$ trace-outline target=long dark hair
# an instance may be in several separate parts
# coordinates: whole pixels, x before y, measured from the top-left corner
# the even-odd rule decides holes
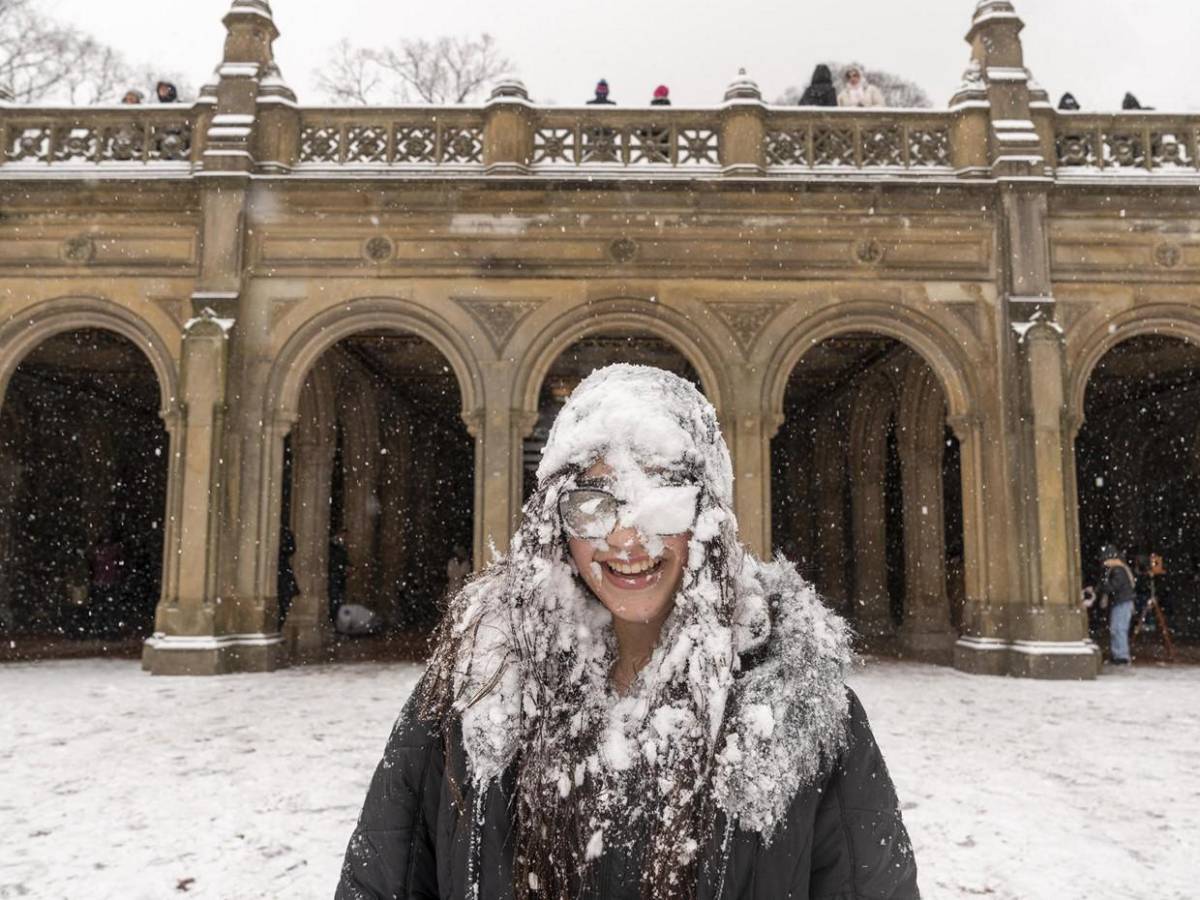
[[[515,713],[513,757],[506,762],[514,777],[514,897],[576,897],[596,875],[589,848],[598,827],[632,813],[644,836],[640,892],[649,900],[676,900],[695,896],[702,853],[711,840],[716,808],[712,787],[713,757],[721,742],[723,700],[710,710],[684,666],[657,684],[650,708],[670,705],[695,711],[693,728],[671,740],[653,763],[640,756],[632,768],[615,775],[594,765],[603,731],[608,672],[616,654],[610,628],[590,642],[556,643],[547,636],[563,625],[564,587],[553,575],[569,572],[577,603],[603,609],[569,567],[567,542],[556,511],[561,492],[572,485],[583,467],[574,464],[542,480],[523,508],[523,520],[507,557],[492,564],[454,598],[438,630],[421,698],[423,714],[444,724],[505,689],[506,678],[519,685],[521,702],[512,708]],[[701,481],[699,509],[711,511],[718,525],[705,541],[693,540],[674,607],[648,669],[662,664],[667,650],[710,625],[731,632],[742,555],[732,516]],[[728,651],[700,661],[728,684],[733,663],[732,643]],[[505,631],[502,652],[482,653],[481,644],[496,643],[496,630]],[[496,771],[474,772],[475,791],[483,791]],[[447,740],[454,729],[442,728]]]

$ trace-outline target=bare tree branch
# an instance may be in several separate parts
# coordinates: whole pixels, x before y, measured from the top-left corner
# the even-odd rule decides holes
[[[357,48],[344,39],[333,48],[326,64],[317,74],[318,85],[331,101],[364,104],[395,102],[422,102],[440,105],[465,103],[477,97],[488,84],[511,69],[511,63],[501,56],[493,38],[486,33],[477,38],[444,36],[432,41],[420,39],[402,41],[396,47],[376,48]]]
[[[9,93],[15,101],[24,103],[57,102],[84,104],[116,101],[131,87],[150,88],[163,74],[152,75],[149,67],[133,68],[117,50],[68,25],[63,24],[38,12],[31,0],[0,0],[0,88]],[[181,96],[188,92],[177,79],[165,76],[176,84]]]

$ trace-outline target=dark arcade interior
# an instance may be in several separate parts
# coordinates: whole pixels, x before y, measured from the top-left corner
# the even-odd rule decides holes
[[[1151,554],[1161,555],[1166,574],[1153,578],[1169,627],[1177,638],[1200,639],[1200,347],[1170,336],[1146,335],[1123,340],[1100,359],[1090,377],[1084,399],[1084,419],[1075,444],[1080,514],[1081,561],[1084,585],[1095,584],[1101,570],[1100,551],[1103,544],[1114,544],[1140,577]]]
[[[5,568],[0,580],[0,634],[31,639],[65,638],[72,641],[115,641],[146,636],[151,632],[161,584],[163,529],[168,462],[168,436],[160,416],[160,388],[148,359],[132,342],[112,332],[90,329],[59,334],[38,346],[20,363],[9,384],[0,415],[0,455],[5,456],[5,483],[0,485],[0,546]]]

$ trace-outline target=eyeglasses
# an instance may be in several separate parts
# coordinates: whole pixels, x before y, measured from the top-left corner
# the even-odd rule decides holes
[[[645,534],[662,536],[684,533],[693,529],[697,517],[700,489],[696,484],[659,486],[646,491],[633,503],[619,499],[608,491],[598,488],[578,488],[570,490],[560,496],[558,505],[563,527],[570,536],[585,539],[604,539],[621,524],[637,528]],[[636,506],[633,516],[621,515],[631,504]]]

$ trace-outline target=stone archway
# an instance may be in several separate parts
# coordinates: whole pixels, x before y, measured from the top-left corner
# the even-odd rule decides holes
[[[1072,445],[1078,503],[1078,544],[1082,584],[1095,584],[1099,576],[1099,547],[1111,543],[1140,575],[1147,573],[1150,554],[1163,556],[1167,574],[1154,580],[1174,632],[1188,638],[1200,638],[1200,552],[1200,460],[1195,441],[1200,431],[1200,330],[1190,328],[1187,320],[1164,323],[1147,319],[1130,321],[1092,345],[1084,358],[1087,376],[1079,402],[1079,428]],[[1093,609],[1089,623],[1094,639],[1106,646],[1103,618]]]
[[[174,365],[160,341],[144,342],[145,326],[125,313],[109,316],[102,303],[55,303],[52,315],[43,310],[0,335],[0,376],[5,384],[0,467],[3,471],[0,534],[6,546],[0,617],[8,630],[20,634],[106,640],[146,636],[153,627],[155,608],[164,586],[164,537],[171,525],[168,513],[168,469],[173,465],[172,438],[163,425],[174,405]]]
[[[435,343],[398,320],[397,327],[382,326],[375,316],[359,322],[357,331],[342,327],[335,336],[323,334],[319,345],[296,350],[295,358],[313,361],[307,371],[282,373],[270,396],[286,411],[295,396],[296,418],[281,453],[279,529],[289,528],[296,540],[295,571],[300,594],[287,606],[284,634],[293,650],[304,654],[328,641],[336,606],[348,602],[374,611],[381,631],[400,632],[427,629],[434,625],[447,584],[447,564],[452,556],[469,557],[473,524],[475,449],[462,415],[465,394],[451,361]]]
[[[720,416],[727,406],[732,390],[723,366],[724,356],[708,336],[684,315],[668,308],[642,300],[618,298],[589,303],[549,322],[530,340],[516,376],[514,398],[520,402],[522,410],[535,422],[539,409],[540,393],[550,370],[566,350],[574,344],[591,336],[607,334],[638,334],[661,341],[677,350],[696,374],[701,388]]]
[[[782,401],[782,424],[772,443],[772,531],[776,548],[795,560],[829,600],[846,611],[867,644],[949,664],[957,634],[951,623],[962,617],[952,610],[949,598],[962,592],[951,580],[961,574],[962,565],[947,565],[947,547],[961,553],[963,516],[944,513],[945,497],[958,501],[961,485],[946,486],[947,478],[962,478],[958,439],[948,432],[948,397],[936,373],[920,354],[894,337],[853,329],[815,341],[797,360]]]

